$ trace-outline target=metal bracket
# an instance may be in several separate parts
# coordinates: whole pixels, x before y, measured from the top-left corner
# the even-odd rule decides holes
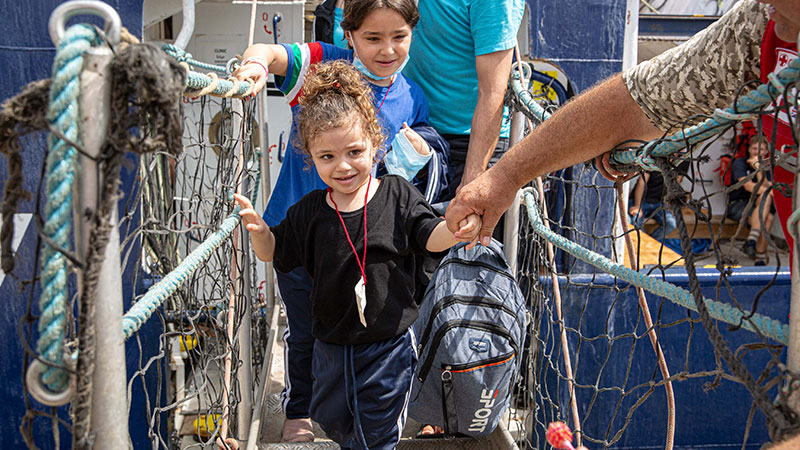
[[[63,357],[64,364],[70,372],[68,386],[64,391],[58,392],[52,391],[45,386],[41,379],[42,373],[48,369],[48,366],[39,360],[33,360],[25,375],[25,379],[28,391],[33,398],[40,403],[47,406],[58,407],[66,404],[70,402],[76,390],[76,376],[71,370],[74,366],[74,360],[70,354],[65,353]]]
[[[119,44],[121,33],[121,20],[116,10],[108,4],[101,1],[93,0],[72,0],[56,7],[49,18],[48,27],[49,33],[52,41],[56,47],[63,37],[65,30],[65,24],[71,17],[82,14],[90,14],[99,16],[104,18],[107,36],[110,43],[114,45]]]

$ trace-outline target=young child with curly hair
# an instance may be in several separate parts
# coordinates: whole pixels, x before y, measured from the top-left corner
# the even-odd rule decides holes
[[[420,17],[414,0],[347,0],[341,25],[344,30],[344,37],[353,49],[346,49],[320,42],[284,44],[254,44],[244,51],[242,64],[233,74],[241,80],[253,80],[257,92],[264,87],[269,73],[274,74],[276,87],[283,93],[291,106],[294,118],[281,170],[263,216],[269,226],[277,225],[284,218],[289,207],[311,191],[327,187],[313,166],[306,164],[303,154],[294,147],[297,142],[297,118],[307,76],[317,63],[336,60],[352,63],[369,84],[377,118],[386,136],[391,140],[390,151],[377,169],[377,173],[401,174],[422,192],[429,203],[441,202],[449,191],[450,170],[449,145],[428,123],[428,104],[419,86],[400,73],[408,60],[412,31]],[[311,277],[300,267],[289,273],[275,271],[288,323],[284,339],[288,356],[285,360],[286,386],[282,394],[282,404],[286,417],[281,434],[282,442],[306,442],[314,439],[309,414],[311,391],[311,354],[314,343],[311,328]],[[427,284],[426,271],[420,268],[419,284]]]
[[[305,81],[305,95],[300,99],[302,110],[297,120],[300,144],[328,189],[310,192],[289,209],[284,220],[270,228],[245,197],[234,196],[242,208],[240,212],[257,256],[264,261],[273,261],[278,270],[287,272],[297,267],[304,267],[312,277],[312,331],[315,339],[312,362],[313,383],[310,413],[330,438],[346,448],[394,449],[399,441],[405,421],[407,402],[417,358],[415,340],[410,327],[418,315],[414,292],[417,254],[443,252],[460,241],[476,241],[481,221],[476,214],[461,221],[459,232],[453,234],[412,184],[400,176],[391,175],[375,178],[370,173],[385,139],[376,118],[370,89],[352,65],[337,61],[318,65]]]

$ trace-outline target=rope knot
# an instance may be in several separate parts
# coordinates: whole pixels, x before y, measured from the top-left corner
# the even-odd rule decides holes
[[[635,160],[637,165],[648,171],[658,171],[659,169],[654,158],[649,154],[653,148],[652,143],[649,143],[636,155]]]

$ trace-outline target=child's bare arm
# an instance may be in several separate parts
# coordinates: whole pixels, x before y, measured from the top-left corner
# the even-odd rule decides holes
[[[234,194],[234,199],[242,208],[239,212],[246,229],[250,232],[251,242],[256,255],[261,261],[270,262],[274,259],[275,239],[273,234],[261,216],[255,210],[248,198],[238,194]]]
[[[470,242],[467,248],[471,248],[478,243],[479,232],[481,227],[481,217],[473,213],[459,223],[460,229],[454,234],[449,231],[444,221],[438,224],[431,233],[426,244],[426,249],[431,252],[438,252],[446,250],[450,248],[459,242]]]
[[[240,81],[244,81],[251,78],[255,84],[255,89],[253,93],[259,92],[265,85],[267,78],[268,72],[282,76],[285,76],[288,66],[288,57],[286,51],[282,46],[274,44],[254,44],[246,49],[242,57],[245,64],[240,65],[232,74]]]

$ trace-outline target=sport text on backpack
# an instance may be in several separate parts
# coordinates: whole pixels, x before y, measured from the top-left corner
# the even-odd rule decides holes
[[[521,359],[521,353],[525,335],[527,311],[524,298],[502,254],[500,244],[493,240],[490,247],[477,246],[470,250],[465,250],[465,244],[456,245],[442,261],[433,276],[424,297],[414,329],[419,343],[419,360],[409,406],[409,416],[422,423],[442,426],[449,437],[458,433],[476,437],[490,434],[495,428],[508,406]]]

